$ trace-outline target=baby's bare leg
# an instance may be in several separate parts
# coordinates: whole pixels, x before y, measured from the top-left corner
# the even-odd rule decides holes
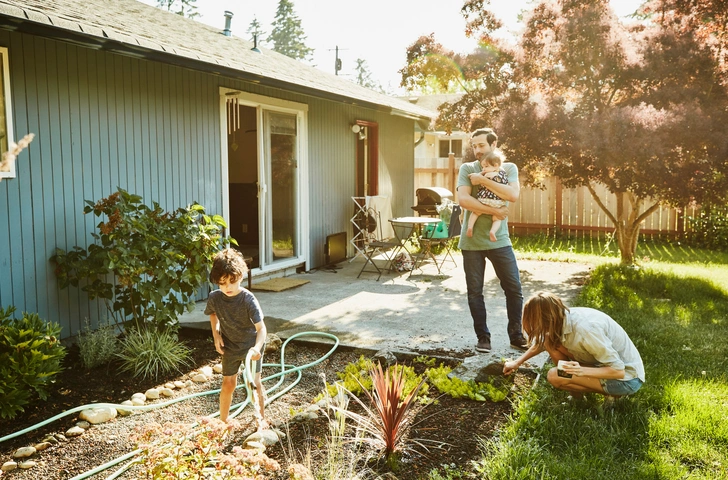
[[[502,221],[500,220],[493,220],[492,225],[490,231],[490,240],[494,242],[497,241],[496,233],[500,228]]]
[[[473,229],[476,222],[480,214],[471,211],[471,213],[469,217],[469,220],[466,233],[468,237],[472,237],[473,235]]]

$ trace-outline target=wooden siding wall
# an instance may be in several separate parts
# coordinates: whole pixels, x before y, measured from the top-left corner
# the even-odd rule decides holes
[[[17,178],[0,181],[0,307],[16,306],[19,311],[37,312],[44,319],[62,324],[62,338],[77,335],[87,317],[93,326],[108,315],[101,303],[88,301],[87,295],[76,288],[59,289],[49,259],[56,248],[88,247],[99,218],[83,214],[84,200],[95,201],[115,192],[118,186],[141,196],[147,205],[156,200],[163,208],[172,210],[197,200],[210,214],[222,212],[219,86],[308,104],[310,212],[310,268],[323,265],[325,236],[345,230],[351,239],[352,197],[354,190],[355,137],[349,128],[357,118],[380,123],[380,183],[383,191],[393,191],[393,213],[405,214],[413,195],[413,121],[354,106],[348,106],[240,81],[14,32],[0,31],[0,45],[9,49],[14,130],[17,139],[32,131],[37,137],[17,161]],[[204,289],[197,299],[207,297]]]

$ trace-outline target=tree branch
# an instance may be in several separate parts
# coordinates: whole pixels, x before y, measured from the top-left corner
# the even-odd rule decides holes
[[[601,200],[591,184],[591,181],[586,185],[592,197],[598,205],[610,219],[617,228],[618,226],[618,221],[616,217],[611,213]]]

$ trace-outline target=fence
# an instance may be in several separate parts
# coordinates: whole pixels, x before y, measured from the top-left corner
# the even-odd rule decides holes
[[[544,181],[544,190],[522,186],[519,201],[511,205],[508,222],[512,232],[520,234],[562,232],[568,234],[602,232],[610,232],[614,230],[613,223],[594,200],[586,187],[568,189],[563,187],[557,178],[550,178]],[[463,160],[450,155],[450,158],[415,158],[415,189],[423,187],[443,187],[453,192],[456,200],[456,186],[458,171]],[[680,209],[660,207],[642,222],[641,234],[680,235],[686,231],[686,216],[695,216],[697,208]],[[602,185],[596,185],[595,190],[607,208],[616,213],[616,195],[609,193]]]

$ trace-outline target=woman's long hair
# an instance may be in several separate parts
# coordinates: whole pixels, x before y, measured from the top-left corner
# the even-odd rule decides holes
[[[524,306],[522,323],[523,328],[532,344],[537,345],[542,348],[546,345],[550,348],[558,348],[561,344],[560,338],[563,330],[563,325],[566,313],[569,310],[558,297],[551,293],[547,292],[538,292],[527,300]]]

